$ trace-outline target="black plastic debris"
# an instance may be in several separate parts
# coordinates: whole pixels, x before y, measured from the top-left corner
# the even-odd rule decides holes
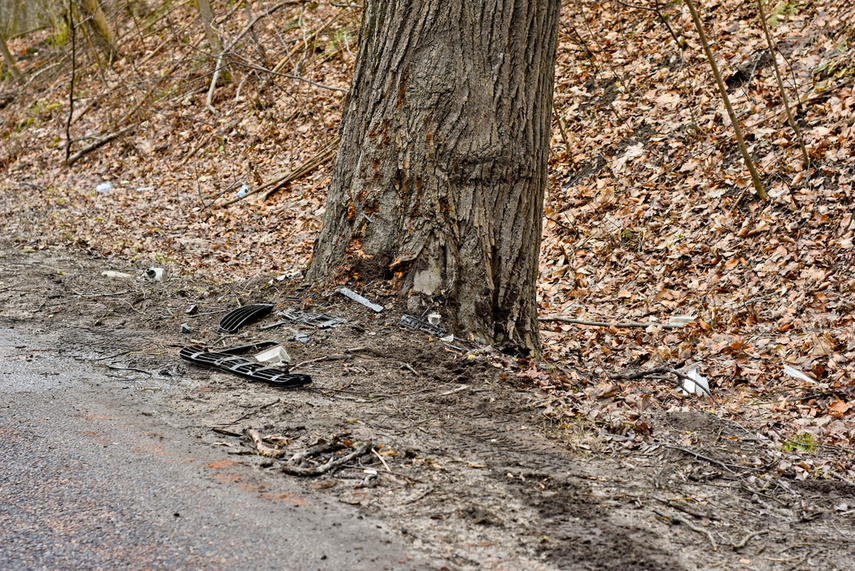
[[[235,333],[239,328],[248,323],[256,320],[266,315],[271,312],[273,308],[273,304],[249,304],[231,311],[222,318],[219,325],[221,330],[228,333]]]
[[[378,313],[383,311],[384,307],[370,301],[364,297],[345,287],[341,287],[337,289],[337,292],[353,300]]]
[[[406,328],[427,333],[439,337],[444,337],[448,334],[441,326],[432,324],[429,322],[419,318],[410,315],[404,314],[401,319],[400,325]]]
[[[273,341],[265,341],[259,343],[218,350],[199,345],[194,345],[182,348],[179,353],[180,357],[197,365],[213,367],[253,381],[260,382],[283,388],[297,388],[312,383],[310,375],[290,373],[287,368],[277,368],[264,365],[236,355],[251,350],[257,350],[277,344]]]

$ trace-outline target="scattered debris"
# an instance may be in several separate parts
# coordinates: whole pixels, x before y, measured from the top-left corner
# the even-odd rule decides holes
[[[222,331],[232,334],[236,332],[239,328],[248,323],[256,320],[271,312],[273,308],[273,304],[250,304],[231,311],[224,316],[221,320],[219,326]]]
[[[326,314],[315,314],[299,310],[284,310],[278,314],[288,321],[282,321],[263,327],[266,329],[283,325],[289,322],[295,322],[300,323],[321,329],[330,328],[337,324],[344,322],[344,318],[331,316]]]
[[[181,358],[199,365],[214,367],[247,379],[286,388],[297,388],[311,383],[311,378],[304,374],[291,374],[287,368],[283,369],[265,366],[257,362],[252,362],[235,354],[271,345],[276,343],[271,341],[215,351],[207,347],[196,345],[182,348],[179,354]]]
[[[273,366],[279,365],[283,363],[290,363],[291,359],[285,348],[280,345],[276,346],[265,350],[255,355],[255,359],[260,362]]]
[[[693,369],[693,370],[688,371],[686,375],[689,378],[683,379],[681,386],[681,392],[686,395],[695,394],[702,396],[711,395],[708,380]]]
[[[401,318],[400,325],[406,328],[427,333],[441,338],[447,336],[447,332],[440,326],[404,313]]]
[[[817,384],[816,380],[815,380],[800,370],[786,364],[783,364],[783,370],[784,374],[792,377],[806,382],[810,384]]]
[[[383,311],[383,306],[373,303],[362,296],[345,287],[339,287],[336,291],[374,311],[378,313]]]

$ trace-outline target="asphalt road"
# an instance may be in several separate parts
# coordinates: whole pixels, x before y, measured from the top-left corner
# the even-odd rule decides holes
[[[54,350],[16,332],[0,329],[0,569],[171,569],[296,569],[300,570],[421,569],[432,567],[381,525],[362,518],[356,510],[342,504],[328,504],[283,476],[267,475],[236,460],[241,459],[200,443],[178,426],[168,425],[138,403],[131,391],[118,389],[97,368],[56,354]]]

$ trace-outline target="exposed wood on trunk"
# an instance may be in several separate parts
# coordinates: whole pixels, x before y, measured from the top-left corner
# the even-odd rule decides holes
[[[323,226],[308,275],[322,277],[347,264],[349,255],[368,255],[383,274],[402,273],[402,292],[431,299],[442,298],[448,305],[455,330],[467,338],[539,351],[535,292],[549,141],[556,37],[559,2],[527,0],[508,5],[500,0],[374,0],[365,3],[354,81],[345,103],[339,148]]]

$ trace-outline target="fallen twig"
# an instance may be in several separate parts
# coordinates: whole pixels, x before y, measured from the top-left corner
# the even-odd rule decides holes
[[[212,431],[219,434],[234,437],[241,438],[242,436],[241,434],[236,432],[216,427],[212,427],[211,430]]]
[[[769,532],[769,530],[761,530],[759,531],[751,532],[744,537],[741,541],[737,543],[732,545],[733,550],[737,550],[745,546],[752,538],[760,535]]]
[[[240,201],[249,196],[264,191],[260,199],[261,201],[265,200],[271,195],[286,185],[299,179],[307,175],[334,157],[339,141],[339,137],[335,137],[332,141],[316,153],[315,155],[299,166],[285,174],[272,179],[242,196],[231,200],[221,205],[223,208]]]
[[[408,505],[419,501],[434,491],[434,486],[430,486],[420,493],[413,497],[401,503],[401,505]]]
[[[271,74],[279,74],[305,44],[295,47],[284,57],[279,61],[269,73]],[[304,38],[304,42],[311,42],[319,34],[325,30],[342,16],[343,12],[340,12],[330,18],[318,28],[308,34]],[[270,74],[262,84],[259,89],[259,93],[264,93],[268,87],[271,80]]]
[[[559,315],[553,315],[549,316],[544,316],[539,318],[540,321],[558,321],[572,324],[603,327],[634,328],[646,328],[650,327],[665,328],[675,328],[684,327],[684,325],[650,322],[645,323],[633,322],[607,322],[582,320]]]
[[[89,298],[104,297],[118,296],[127,294],[132,292],[131,290],[127,290],[118,292],[103,293],[95,294],[86,294],[72,290],[70,291],[79,297]]]
[[[358,446],[350,453],[339,458],[331,459],[322,465],[315,467],[305,467],[295,466],[289,463],[283,464],[280,469],[287,474],[298,476],[316,476],[324,474],[354,459],[367,453],[371,447],[371,443],[363,443]]]
[[[460,387],[447,391],[440,393],[440,396],[447,396],[460,392],[469,388],[469,386],[467,385],[461,385]]]
[[[325,361],[339,360],[346,359],[351,354],[357,352],[366,350],[366,347],[356,347],[345,350],[345,353],[338,353],[324,356],[297,363],[289,368],[291,371],[309,364]]]
[[[653,496],[653,500],[654,499],[682,512],[692,516],[698,519],[706,518],[711,519],[716,519],[706,514],[696,512],[671,500],[670,500],[656,496]]]
[[[634,380],[654,375],[669,373],[674,375],[682,380],[690,381],[703,391],[717,406],[722,406],[712,394],[712,393],[697,383],[697,381],[686,374],[671,367],[665,366],[659,366],[648,369],[636,371],[631,373],[620,373],[615,375],[611,375],[611,378],[615,379],[619,378],[627,380]]]
[[[95,141],[95,142],[91,144],[72,155],[70,157],[66,162],[67,166],[71,166],[81,158],[91,152],[107,144],[131,131],[140,125],[140,123],[135,123],[124,127]]]
[[[248,429],[247,433],[253,441],[260,455],[272,458],[279,458],[284,454],[284,450],[271,447],[264,444],[262,436],[256,430]]]
[[[114,370],[129,371],[142,373],[151,376],[155,375],[149,371],[137,368],[127,367],[122,367],[111,365],[107,365],[107,368]]]
[[[703,528],[696,526],[687,519],[675,514],[670,518],[675,522],[683,525],[695,532],[706,536],[711,544],[714,551],[718,549],[717,544],[711,532]]]
[[[372,446],[371,451],[381,462],[386,470],[386,471],[391,473],[392,471],[388,464],[382,456],[381,456]]]
[[[686,448],[674,445],[662,444],[667,448],[674,449],[693,456],[697,458],[720,466],[732,474],[737,474],[729,465],[725,463],[703,455]],[[737,468],[739,466],[733,466]]]

